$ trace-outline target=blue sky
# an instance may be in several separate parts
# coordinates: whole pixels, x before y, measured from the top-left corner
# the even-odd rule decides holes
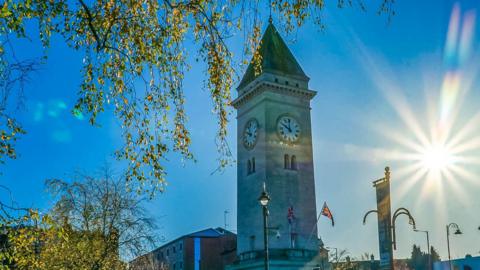
[[[446,46],[449,24],[456,2],[462,29],[480,9],[478,1],[420,1],[406,0],[395,3],[396,15],[388,25],[385,17],[377,16],[372,5],[365,13],[353,8],[337,9],[329,6],[324,13],[325,31],[319,31],[312,25],[307,25],[293,34],[284,37],[296,58],[310,78],[310,88],[319,92],[311,104],[317,204],[318,211],[327,200],[337,224],[332,228],[326,219],[320,218],[319,233],[326,245],[348,250],[355,257],[366,251],[378,255],[375,217],[371,217],[364,227],[361,222],[365,212],[375,207],[375,193],[370,182],[383,176],[383,167],[392,166],[392,206],[410,208],[419,229],[430,230],[431,244],[446,258],[445,224],[452,222],[458,223],[465,235],[451,237],[452,256],[479,255],[480,229],[479,200],[480,180],[474,178],[480,173],[475,167],[480,150],[475,144],[480,125],[475,118],[480,100],[478,72],[480,40],[480,27],[473,28],[470,49],[458,46],[450,50]],[[65,178],[76,169],[92,171],[109,161],[114,167],[113,151],[121,144],[119,125],[108,111],[100,117],[101,127],[91,127],[87,121],[73,117],[70,112],[81,80],[79,74],[82,56],[67,48],[58,38],[54,38],[47,63],[34,75],[26,93],[27,97],[26,109],[16,114],[28,132],[18,143],[19,157],[3,166],[0,181],[11,188],[15,200],[21,205],[44,208],[50,204],[42,182],[48,178]],[[236,230],[236,169],[233,165],[222,173],[211,174],[217,167],[215,144],[216,120],[211,110],[208,90],[201,89],[204,67],[192,61],[192,69],[185,78],[186,105],[193,142],[193,151],[198,161],[183,164],[177,155],[172,155],[167,165],[169,185],[166,193],[159,195],[147,206],[152,215],[158,217],[159,232],[167,241],[183,234],[208,227],[223,226],[225,209],[229,211],[227,217],[228,229]],[[454,177],[438,179],[406,171],[417,163],[409,159],[407,141],[419,141],[412,118],[428,133],[429,115],[449,106],[450,99],[459,112],[450,129],[453,135],[473,119],[464,141],[473,141],[467,148],[470,162],[457,162],[460,167]],[[413,243],[425,246],[425,235],[413,232],[405,219],[398,218],[398,248],[395,257],[408,257]],[[454,99],[445,98],[445,77],[453,71],[458,72],[462,95]],[[235,113],[231,115],[228,138],[231,146],[235,147],[236,133]],[[35,55],[38,51],[33,45],[25,45],[24,53]],[[236,55],[241,54],[241,47],[233,44],[232,49]]]

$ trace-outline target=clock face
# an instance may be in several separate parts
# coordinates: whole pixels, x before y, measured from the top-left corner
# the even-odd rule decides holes
[[[300,126],[297,121],[293,117],[287,116],[283,116],[279,118],[277,125],[277,131],[280,136],[284,141],[292,143],[298,140],[301,132]]]
[[[256,119],[252,119],[247,122],[247,123],[244,130],[243,139],[244,146],[248,149],[252,149],[255,145],[257,140],[258,134],[258,122]]]

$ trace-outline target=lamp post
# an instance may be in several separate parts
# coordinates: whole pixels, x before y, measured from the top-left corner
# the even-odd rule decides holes
[[[267,206],[270,200],[270,198],[266,190],[266,185],[264,181],[263,186],[263,190],[259,198],[259,202],[262,207],[263,213],[264,236],[264,269],[267,270],[269,269],[269,262],[268,243],[268,219],[267,221],[268,215],[268,210]]]
[[[447,242],[448,256],[449,262],[449,266],[450,270],[452,270],[451,256],[450,251],[449,234],[450,236],[450,227],[454,229],[456,229],[455,230],[454,234],[457,235],[463,234],[462,233],[459,228],[458,224],[454,223],[451,223],[446,226]]]
[[[379,254],[380,252],[380,264],[381,268],[390,269],[394,269],[393,256],[393,250],[396,250],[397,241],[396,236],[396,221],[399,216],[404,215],[408,216],[410,224],[416,229],[415,221],[409,210],[403,207],[397,208],[392,217],[391,211],[390,192],[390,168],[385,166],[385,177],[379,179],[374,181],[373,184],[376,190],[377,204],[377,209],[368,211],[364,216],[363,223],[365,226],[367,216],[372,213],[376,213],[378,218]]]
[[[415,221],[413,217],[410,213],[408,209],[401,207],[394,212],[394,214],[392,220],[391,226],[393,238],[393,249],[396,250],[396,243],[397,245],[396,236],[396,230],[395,228],[396,220],[400,215],[404,215],[408,216],[409,220],[409,224],[412,225],[414,231],[416,229],[416,225]]]
[[[385,177],[377,180],[373,182],[375,187],[377,188],[377,210],[371,210],[367,212],[364,216],[363,220],[363,224],[365,225],[367,216],[372,213],[376,213],[381,216],[390,216],[390,192],[389,188],[390,176],[390,168],[386,166],[385,171]],[[393,217],[389,220],[384,220],[385,224],[385,229],[387,232],[392,234],[392,238],[391,243],[393,245],[393,249],[396,250],[396,232],[395,228],[396,220],[400,215],[406,215],[409,219],[409,224],[412,225],[414,231],[416,228],[416,224],[414,219],[409,210],[403,207],[399,207],[393,214]],[[382,191],[388,194],[383,194],[385,198],[378,198],[379,193],[378,186],[386,183],[389,191]],[[380,205],[379,202],[384,204],[384,201],[388,201],[388,205]],[[383,206],[382,210],[380,208]],[[387,244],[390,245],[390,243]]]
[[[425,230],[419,230],[415,229],[414,231],[417,232],[422,232],[426,233],[427,240],[428,256],[428,268],[429,270],[432,269],[431,258],[431,253],[429,239],[429,232]]]

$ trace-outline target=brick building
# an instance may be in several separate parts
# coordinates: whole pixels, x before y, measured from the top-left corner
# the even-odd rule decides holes
[[[236,235],[230,231],[219,228],[211,228],[182,236],[154,250],[135,259],[129,263],[130,269],[135,270],[223,270],[226,265],[231,263],[235,260],[236,242]]]

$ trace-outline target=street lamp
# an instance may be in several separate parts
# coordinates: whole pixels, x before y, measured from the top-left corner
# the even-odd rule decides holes
[[[392,227],[393,243],[393,249],[396,250],[396,230],[395,228],[396,220],[400,215],[404,215],[408,216],[409,220],[409,224],[412,225],[414,231],[416,229],[416,225],[415,221],[413,217],[410,213],[408,209],[401,207],[395,211],[393,215],[391,227]]]
[[[416,225],[415,221],[413,217],[410,213],[408,209],[401,207],[394,212],[391,222],[390,220],[385,221],[387,222],[386,228],[391,231],[393,239],[392,240],[393,249],[396,250],[396,230],[395,228],[396,220],[400,215],[404,215],[408,216],[409,220],[409,224],[412,225],[414,231],[416,229]],[[364,215],[363,222],[364,226],[366,223],[366,219],[368,215],[372,213],[377,213],[378,215],[378,210],[370,210]]]
[[[428,268],[429,270],[432,269],[431,258],[431,253],[429,239],[429,232],[427,231],[414,229],[415,232],[422,232],[426,233],[427,240],[428,256]]]
[[[397,218],[401,215],[406,215],[409,219],[409,223],[416,229],[415,221],[409,210],[403,207],[396,209],[392,216],[391,212],[390,189],[390,168],[385,166],[385,177],[373,181],[373,185],[376,189],[377,203],[377,209],[368,211],[364,216],[363,223],[365,226],[367,216],[372,213],[376,213],[378,218],[378,226],[380,257],[381,265],[383,265],[387,268],[393,269],[393,252],[396,248],[397,241],[396,236],[396,231],[395,227]],[[392,249],[393,244],[393,251]]]
[[[450,251],[449,234],[450,236],[450,227],[454,229],[455,229],[454,235],[461,235],[462,233],[459,228],[458,224],[454,223],[451,223],[446,226],[447,240],[447,244],[448,254],[449,264],[450,270],[452,270],[451,258]]]
[[[264,181],[263,186],[263,190],[258,200],[261,206],[262,206],[263,214],[264,234],[264,269],[267,270],[269,269],[269,263],[268,244],[268,219],[267,221],[268,214],[268,210],[267,206],[270,200],[270,198],[266,190],[266,185]]]

